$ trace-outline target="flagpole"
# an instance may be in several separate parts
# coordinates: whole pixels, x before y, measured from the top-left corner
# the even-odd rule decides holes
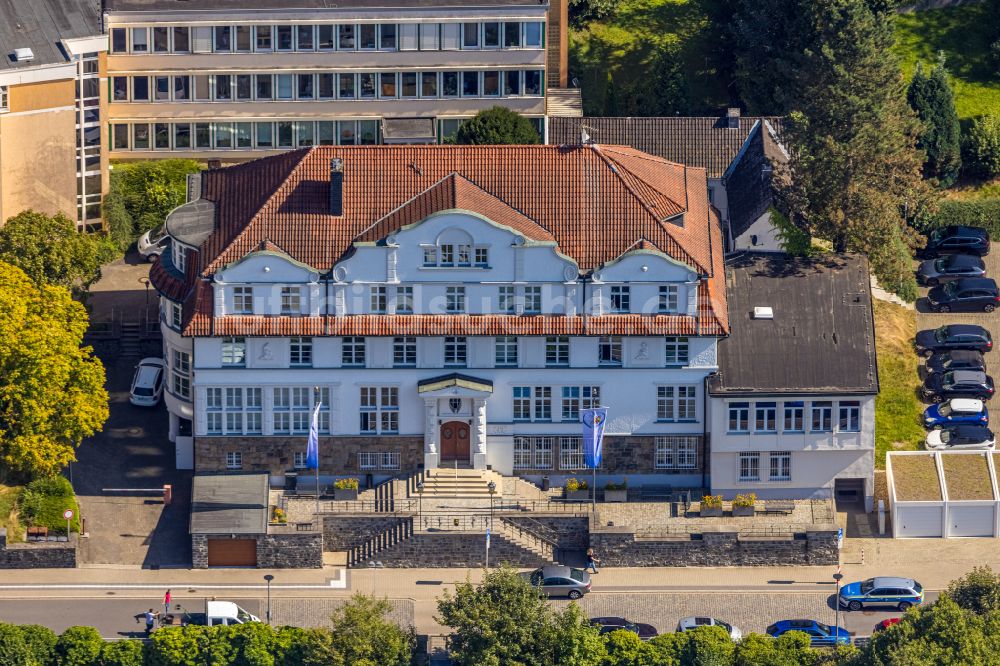
[[[316,520],[322,531],[322,522],[320,518],[320,496],[319,473],[320,460],[319,453],[318,425],[317,424],[316,443],[316,469],[315,473],[316,491]],[[316,386],[314,390],[317,397],[317,401],[313,420],[316,421],[322,403],[320,396],[320,387]]]

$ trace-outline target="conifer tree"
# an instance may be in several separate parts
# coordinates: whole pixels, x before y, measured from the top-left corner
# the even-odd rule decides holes
[[[927,153],[924,165],[924,175],[928,178],[936,178],[942,187],[949,187],[957,180],[961,167],[961,137],[959,121],[942,54],[928,77],[919,62],[907,92],[908,102],[923,123],[923,130],[920,135],[919,146]]]

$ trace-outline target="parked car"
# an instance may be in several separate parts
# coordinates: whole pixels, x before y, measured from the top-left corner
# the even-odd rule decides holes
[[[742,637],[742,633],[740,629],[728,623],[714,618],[706,617],[688,617],[680,619],[676,631],[681,632],[688,631],[700,626],[719,626],[726,630],[733,641],[739,641]]]
[[[1000,301],[1000,292],[995,281],[990,278],[963,278],[958,280],[934,287],[928,292],[927,301],[929,306],[933,311],[944,313],[955,311],[981,311],[989,313],[994,311]]]
[[[548,596],[566,596],[572,599],[578,599],[591,590],[591,583],[589,574],[582,570],[560,565],[549,565],[520,575],[526,578],[531,585],[539,589]]]
[[[981,352],[970,350],[954,350],[934,354],[926,360],[925,368],[928,373],[939,372],[945,372],[951,370],[961,370],[986,371],[985,358]]]
[[[947,256],[922,262],[919,267],[916,274],[918,279],[921,283],[933,286],[942,283],[962,278],[978,278],[985,277],[986,267],[982,258],[976,255],[964,254],[953,254]]]
[[[802,619],[798,620],[783,620],[771,625],[766,629],[766,633],[774,638],[791,631],[802,631],[808,635],[812,646],[833,646],[837,644],[846,645],[851,645],[851,634],[844,627],[832,627],[814,620]]]
[[[929,406],[924,413],[924,426],[928,429],[933,429],[955,425],[970,425],[989,426],[989,412],[983,401],[976,399],[955,398],[945,402]]]
[[[875,577],[866,580],[843,585],[840,590],[839,601],[840,606],[855,611],[871,606],[892,606],[904,611],[914,605],[922,604],[924,598],[923,587],[913,579],[894,577]]]
[[[983,372],[962,370],[942,373],[935,373],[928,376],[924,382],[923,391],[924,396],[936,403],[951,398],[971,398],[983,400],[989,399],[994,394],[994,385],[992,377]]]
[[[618,630],[622,630],[629,631],[639,636],[640,640],[648,640],[657,636],[658,632],[655,627],[649,624],[632,622],[621,617],[598,617],[590,619],[590,623],[600,627],[600,634],[609,633]]]
[[[148,262],[157,261],[169,243],[169,238],[166,231],[165,225],[161,225],[144,233],[137,241],[137,249],[139,254]]]
[[[924,253],[926,257],[936,257],[940,255],[959,253],[971,254],[981,256],[989,255],[990,243],[988,234],[983,228],[956,225],[952,225],[934,230],[929,234]]]
[[[136,368],[130,392],[130,403],[137,406],[157,406],[162,396],[164,386],[165,366],[164,359],[149,357],[141,360]]]
[[[925,447],[929,450],[986,449],[993,449],[995,445],[994,433],[987,427],[975,425],[952,425],[947,427],[929,432],[925,441]]]
[[[993,344],[992,337],[989,331],[981,326],[968,324],[950,324],[933,329],[920,331],[916,334],[915,345],[918,353],[925,356],[930,356],[936,353],[952,350],[973,350],[985,353],[991,351]]]
[[[885,619],[875,625],[873,632],[874,633],[880,632],[885,630],[901,621],[901,618],[896,617]]]

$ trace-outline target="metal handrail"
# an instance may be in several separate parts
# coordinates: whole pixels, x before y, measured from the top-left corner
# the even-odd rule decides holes
[[[771,537],[789,537],[809,531],[814,525],[797,523],[786,523],[771,525],[752,525],[742,526],[731,524],[718,525],[722,527],[730,528],[741,537],[752,537],[756,536]],[[635,530],[636,538],[655,539],[659,537],[672,537],[680,535],[701,534],[708,524],[703,523],[687,525],[664,525],[653,528]]]
[[[409,514],[418,512],[418,499],[393,499],[357,500],[333,500],[325,499],[320,502],[320,513],[370,513],[393,514]]]
[[[503,529],[516,531],[518,537],[523,539],[526,535],[535,546],[541,544],[551,549],[553,554],[558,547],[557,541],[546,537],[531,530],[518,522],[512,522],[501,517],[500,522]]]
[[[506,524],[511,525],[517,529],[523,531],[532,535],[543,541],[547,542],[554,546],[558,540],[558,534],[553,530],[539,521],[529,516],[521,516],[515,522],[504,517],[499,518]]]

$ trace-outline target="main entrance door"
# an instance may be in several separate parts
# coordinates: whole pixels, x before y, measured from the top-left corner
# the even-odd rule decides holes
[[[441,462],[452,461],[468,462],[470,458],[470,428],[467,423],[458,421],[441,423],[440,438]]]

